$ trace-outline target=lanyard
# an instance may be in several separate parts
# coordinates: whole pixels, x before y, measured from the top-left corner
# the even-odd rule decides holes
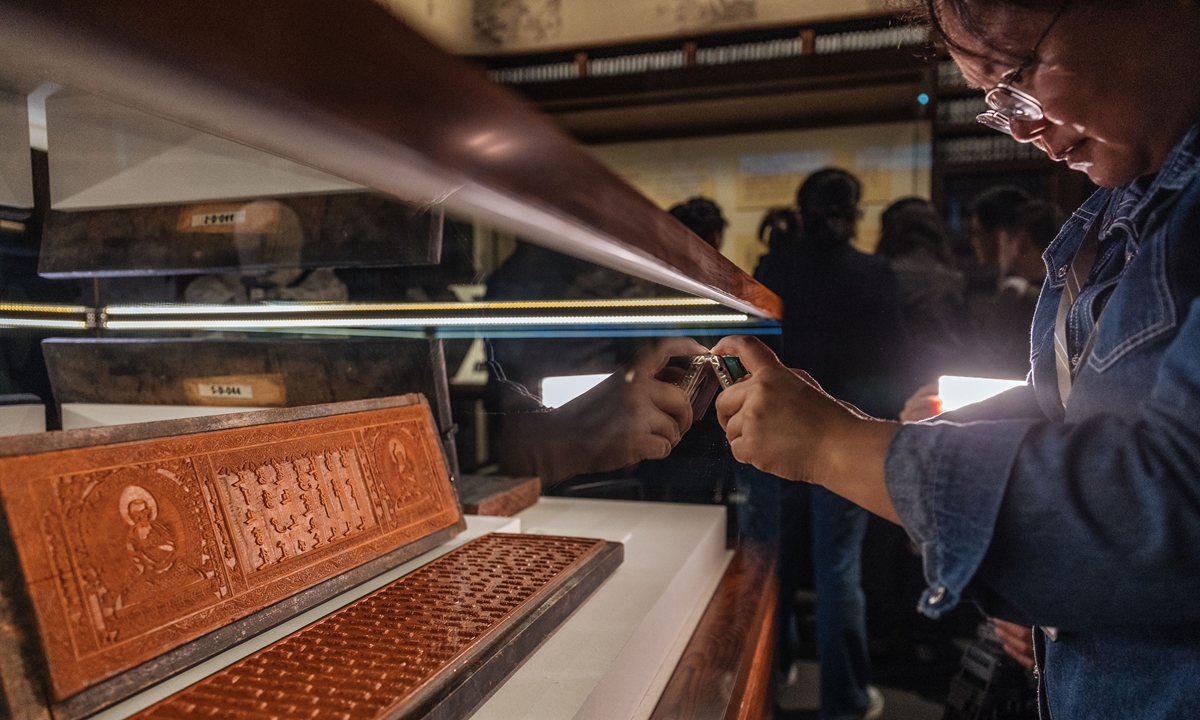
[[[1094,266],[1098,253],[1101,219],[1109,206],[1107,202],[1089,228],[1069,267],[1056,316],[1054,341],[1059,394],[1064,410],[1071,391],[1074,378],[1080,367],[1085,364],[1093,349],[1098,332],[1100,318],[1096,320],[1082,350],[1074,355],[1070,351],[1067,324],[1070,311]]]

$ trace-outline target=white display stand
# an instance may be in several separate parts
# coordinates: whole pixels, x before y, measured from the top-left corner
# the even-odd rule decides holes
[[[556,719],[645,720],[652,711],[733,554],[725,548],[725,508],[716,506],[557,498],[544,498],[514,518],[467,516],[467,530],[448,543],[390,571],[134,697],[94,716],[91,720],[121,720],[206,677],[487,532],[519,532],[601,538],[624,543],[624,562],[612,576],[524,663],[472,717],[476,720]]]
[[[46,428],[45,415],[45,406],[41,404],[27,404],[23,405],[6,405],[0,406],[0,436],[10,436],[45,432]]]
[[[62,425],[65,430],[201,417],[261,410],[266,408],[254,407],[150,405],[85,403],[63,403],[61,407]]]
[[[602,538],[625,544],[624,562],[607,582],[472,716],[474,720],[623,720],[648,718],[711,597],[733,553],[725,549],[725,508],[718,506],[556,498],[543,498],[533,507],[521,512],[522,532]]]

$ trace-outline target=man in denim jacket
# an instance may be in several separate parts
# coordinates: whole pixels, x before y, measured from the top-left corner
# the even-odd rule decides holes
[[[804,373],[786,370],[756,340],[729,337],[713,351],[740,356],[753,375],[718,398],[719,415],[738,459],[789,479],[816,482],[905,527],[922,552],[929,585],[919,609],[936,618],[968,594],[993,616],[1038,628],[1045,710],[1056,718],[1172,718],[1200,716],[1200,82],[1200,7],[1186,2],[1013,3],[1002,0],[935,0],[933,21],[969,81],[989,89],[990,112],[980,120],[1088,173],[1102,189],[1075,214],[1045,254],[1048,276],[1033,323],[1031,384],[929,422],[896,427],[829,398]]]

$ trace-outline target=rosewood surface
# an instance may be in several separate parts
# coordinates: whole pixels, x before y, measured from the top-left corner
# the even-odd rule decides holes
[[[750,543],[739,548],[691,638],[652,715],[650,720],[763,720],[771,711],[770,693],[777,584],[774,549]]]
[[[417,395],[393,407],[140,440],[72,448],[71,432],[46,441],[66,448],[0,458],[0,494],[26,589],[31,600],[54,702],[258,612],[439,531],[455,532],[463,525],[458,502],[448,477],[429,408]],[[285,618],[272,616],[262,628],[243,624],[228,643]],[[137,428],[81,435],[102,438],[138,433]],[[306,409],[263,414],[274,418],[322,412]],[[225,423],[250,422],[249,415]],[[143,432],[163,432],[149,424]]]
[[[468,716],[566,615],[549,611],[566,603],[572,610],[620,562],[620,545],[599,540],[545,536],[491,534],[470,543],[134,716],[143,719],[218,717],[253,719],[295,717],[358,720],[428,717]],[[570,598],[571,584],[589,573],[593,580]],[[553,620],[548,625],[529,632],[540,617]],[[517,644],[520,651],[506,658],[504,651]]]

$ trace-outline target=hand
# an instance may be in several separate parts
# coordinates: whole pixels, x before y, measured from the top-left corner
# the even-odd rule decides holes
[[[657,340],[642,347],[632,360],[594,388],[559,408],[545,412],[514,414],[506,418],[503,464],[507,473],[538,475],[545,486],[581,473],[601,472],[628,466],[647,459],[660,459],[667,456],[692,424],[692,410],[688,396],[681,388],[657,378],[671,356],[705,354],[707,349],[689,338],[674,337]]]
[[[883,467],[888,445],[897,425],[872,419],[851,405],[832,398],[805,372],[787,369],[766,346],[753,337],[725,337],[713,350],[713,354],[738,356],[750,375],[719,395],[716,402],[718,415],[736,459],[783,478],[819,484],[890,520],[899,521],[886,490]]]
[[[998,619],[992,619],[995,633],[1000,640],[1006,653],[1028,670],[1034,670],[1035,660],[1032,629],[1006,621]]]
[[[934,382],[919,389],[906,401],[904,408],[900,414],[899,419],[904,423],[916,422],[936,416],[942,412],[942,404],[938,392],[938,383]]]
[[[805,373],[784,367],[772,351],[755,338],[734,336],[722,340],[713,350],[714,354],[737,356],[749,373],[748,377],[721,393],[716,401],[719,422],[725,430],[735,458],[770,473],[787,479],[816,482],[817,464],[825,429],[833,432],[855,419],[854,413],[829,396]]]

